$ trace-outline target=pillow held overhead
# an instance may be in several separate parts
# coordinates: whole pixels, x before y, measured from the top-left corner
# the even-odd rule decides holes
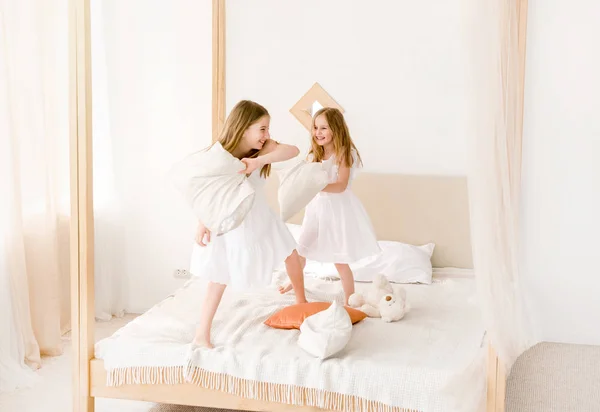
[[[255,191],[244,173],[238,173],[245,169],[245,164],[225,150],[220,143],[216,142],[206,150],[199,151],[188,156],[173,166],[169,174],[170,179],[174,185],[182,194],[186,202],[191,208],[195,216],[214,234],[218,236],[234,229],[240,225],[252,207],[254,201]]]
[[[329,177],[331,166],[327,163],[301,161],[295,165],[278,173],[280,181],[278,193],[278,200],[280,207],[280,217],[285,222],[299,212],[322,190],[326,187],[329,182]]]

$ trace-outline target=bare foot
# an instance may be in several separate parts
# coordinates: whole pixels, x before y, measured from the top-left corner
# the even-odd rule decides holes
[[[201,348],[214,349],[214,345],[210,342],[210,340],[205,338],[201,336],[200,337],[196,336],[192,342],[192,346],[195,348]]]
[[[284,294],[288,292],[293,289],[293,287],[291,283],[284,286],[280,286],[279,288],[279,292],[282,294]]]
[[[287,284],[289,285],[279,287],[279,292],[282,294],[284,294],[288,292],[293,289],[293,288],[292,284]],[[307,303],[307,300],[304,298],[299,300],[297,296],[296,299],[296,304]]]

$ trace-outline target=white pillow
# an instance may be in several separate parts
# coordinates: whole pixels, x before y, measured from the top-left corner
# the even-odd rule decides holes
[[[301,161],[290,168],[284,170],[278,171],[280,182],[278,193],[278,199],[280,207],[280,215],[282,220],[286,221],[291,218],[299,212],[322,190],[326,187],[329,182],[329,173],[332,165],[318,162],[313,162]]]
[[[300,334],[298,343],[301,348],[308,353],[320,359],[325,359],[334,355],[344,349],[351,337],[352,329],[352,323],[349,315],[345,308],[334,301],[329,308],[306,318],[300,326]]]
[[[367,259],[361,262],[351,265],[354,275],[356,281],[371,281],[374,275],[378,273],[385,275],[392,283],[416,283],[431,284],[433,271],[431,259],[436,244],[430,243],[425,245],[419,246],[390,241],[380,241],[379,244],[383,252],[376,257]]]
[[[190,155],[173,166],[168,175],[175,187],[179,190],[197,218],[212,232],[218,236],[238,227],[252,207],[254,201],[255,191],[244,173],[238,173],[245,169],[245,165],[223,148],[220,143],[216,142],[207,150],[203,150]]]
[[[434,243],[418,246],[392,241],[378,241],[382,251],[379,255],[363,259],[350,265],[356,281],[365,282],[370,282],[375,274],[384,274],[391,283],[416,283],[431,284],[433,271],[431,259],[435,247]],[[338,277],[338,273],[333,264],[329,263],[323,263],[307,260],[304,272],[308,275],[323,278]],[[287,224],[297,242],[301,232],[301,225]]]

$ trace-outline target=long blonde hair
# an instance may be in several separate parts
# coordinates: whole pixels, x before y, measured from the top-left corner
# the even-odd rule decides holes
[[[315,137],[315,121],[318,116],[324,115],[327,121],[329,128],[332,133],[332,139],[334,147],[334,152],[338,165],[344,164],[348,167],[352,167],[355,160],[352,155],[353,150],[356,154],[356,159],[359,165],[363,164],[359,153],[351,138],[348,127],[342,113],[336,108],[326,107],[317,111],[313,117],[311,131],[311,147],[309,151],[309,159],[312,155],[312,162],[320,162],[324,160],[324,147],[317,144]]]
[[[248,100],[242,100],[235,105],[227,118],[218,140],[226,151],[232,154],[239,145],[242,140],[244,134],[249,127],[265,116],[270,116],[266,108],[255,102]],[[271,164],[266,164],[261,170],[260,174],[263,178],[269,176],[271,168]],[[244,157],[253,158],[258,157],[261,151],[253,149]]]

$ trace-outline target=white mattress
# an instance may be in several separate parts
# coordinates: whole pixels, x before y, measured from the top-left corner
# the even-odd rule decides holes
[[[367,319],[354,325],[352,338],[347,347],[334,358],[320,361],[303,352],[297,345],[298,331],[272,329],[263,324],[264,320],[282,307],[293,303],[293,295],[280,296],[274,287],[268,290],[240,295],[226,294],[214,320],[213,343],[218,347],[214,350],[197,350],[191,355],[188,346],[193,337],[203,293],[201,281],[192,280],[183,288],[108,338],[96,343],[96,357],[103,360],[108,371],[134,367],[145,371],[157,367],[175,368],[188,365],[246,380],[296,386],[352,396],[393,407],[422,411],[441,411],[476,410],[485,391],[485,358],[484,331],[474,297],[475,283],[471,277],[436,276],[432,285],[404,285],[412,310],[402,321],[387,324],[378,319]],[[308,301],[341,301],[343,296],[340,283],[306,278]],[[120,380],[112,378],[109,384],[128,383],[157,383],[150,373],[132,374],[122,372]],[[175,373],[161,378],[164,383],[177,383]],[[357,284],[357,290],[367,288],[370,284]],[[319,406],[317,399],[312,406]]]

